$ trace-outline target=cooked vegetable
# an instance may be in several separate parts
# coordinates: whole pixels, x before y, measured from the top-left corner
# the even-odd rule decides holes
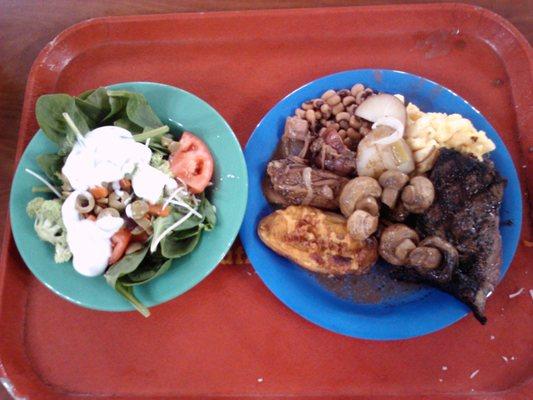
[[[397,170],[407,174],[411,173],[414,169],[414,160],[411,150],[405,141],[401,138],[391,143],[381,144],[376,143],[382,139],[387,138],[393,134],[394,130],[387,126],[378,126],[362,139],[358,146],[356,160],[358,176],[369,176],[377,178],[386,170]]]
[[[121,228],[118,232],[114,234],[111,240],[113,248],[111,256],[109,260],[109,264],[113,264],[117,262],[123,255],[130,241],[131,237],[131,232],[125,228]]]
[[[406,264],[409,253],[416,248],[419,241],[419,236],[414,230],[407,226],[402,224],[395,224],[386,228],[381,235],[379,247],[379,253],[385,260],[391,264],[399,266]]]
[[[421,176],[417,176],[412,178],[407,186],[403,189],[401,198],[404,206],[407,210],[413,213],[420,214],[427,210],[433,202],[435,197],[435,192],[433,184],[428,178]]]
[[[405,127],[407,116],[405,105],[398,98],[390,94],[383,93],[375,95],[369,97],[358,106],[356,110],[355,115],[368,121],[375,122],[384,117],[392,117],[399,121]]]
[[[54,259],[56,263],[62,263],[70,260],[72,254],[69,249],[66,239],[66,231],[61,216],[61,203],[59,199],[50,200],[46,200],[38,196],[29,202],[26,209],[29,216],[35,219],[34,224],[34,229],[41,240],[51,243],[55,246],[55,252]]]
[[[396,170],[389,170],[381,174],[379,178],[379,183],[382,187],[383,191],[381,195],[381,201],[385,204],[392,210],[395,206],[401,190],[407,183],[409,179],[408,175]]]
[[[347,223],[343,216],[308,206],[290,206],[285,209],[278,210],[262,219],[259,224],[257,232],[260,238],[267,246],[277,253],[288,258],[299,265],[309,270],[325,274],[341,275],[353,273],[360,274],[367,272],[377,259],[377,245],[374,237],[364,241],[355,240],[348,234]]]

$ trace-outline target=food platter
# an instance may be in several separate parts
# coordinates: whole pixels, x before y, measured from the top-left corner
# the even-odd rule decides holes
[[[435,289],[422,288],[402,294],[389,295],[379,302],[365,303],[343,298],[320,283],[320,279],[272,252],[257,237],[256,230],[259,220],[273,211],[261,191],[257,190],[261,185],[267,164],[275,150],[287,116],[291,115],[300,104],[312,98],[318,97],[328,89],[352,87],[356,82],[385,93],[399,93],[425,110],[429,111],[461,114],[472,121],[477,129],[483,130],[496,144],[496,150],[490,155],[496,167],[507,180],[502,209],[502,218],[518,222],[522,219],[520,202],[521,196],[517,175],[511,156],[495,130],[477,110],[453,92],[427,79],[400,71],[384,70],[352,70],[325,76],[307,84],[289,94],[269,111],[257,126],[246,147],[245,154],[250,180],[249,203],[240,236],[249,258],[257,273],[269,288],[284,304],[303,317],[332,331],[354,337],[381,340],[405,339],[430,333],[446,327],[468,314],[468,308],[450,296]],[[500,225],[503,242],[503,262],[500,274],[500,280],[505,275],[515,253],[520,233],[520,225]]]

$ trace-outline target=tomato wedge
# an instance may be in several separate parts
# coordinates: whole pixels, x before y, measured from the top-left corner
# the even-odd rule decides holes
[[[124,255],[126,248],[127,248],[131,238],[131,232],[124,228],[122,228],[114,234],[111,238],[112,246],[113,246],[112,253],[109,259],[108,264],[110,265],[114,264]]]
[[[210,183],[213,174],[214,166],[213,158],[206,144],[196,136],[189,132],[184,132],[179,142],[179,146],[178,150],[171,154],[169,159],[171,170],[174,176],[180,178],[188,187],[191,192],[197,194],[203,192]]]

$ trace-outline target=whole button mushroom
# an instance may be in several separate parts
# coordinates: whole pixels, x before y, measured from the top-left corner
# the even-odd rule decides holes
[[[382,186],[383,190],[381,197],[382,203],[386,204],[390,209],[394,209],[398,198],[403,187],[408,183],[409,179],[408,175],[400,171],[394,170],[388,170],[381,174],[379,178],[379,184]]]
[[[348,182],[343,189],[339,198],[340,209],[344,216],[348,218],[347,227],[350,234],[355,240],[365,240],[377,230],[378,224],[379,206],[376,199],[380,197],[382,191],[381,187],[377,181],[370,177],[357,177]]]
[[[348,231],[351,237],[357,240],[364,240],[371,236],[377,229],[378,225],[378,217],[372,215],[365,211],[361,210],[355,210],[352,214],[348,219],[347,224]]]
[[[407,186],[403,189],[401,197],[402,202],[405,208],[411,213],[420,214],[426,211],[430,207],[434,200],[435,196],[435,192],[433,184],[429,179],[423,176],[417,176],[412,178]]]
[[[445,283],[451,281],[454,269],[458,266],[459,258],[458,252],[455,247],[445,240],[436,236],[431,236],[422,240],[417,248],[411,251],[408,257],[406,265],[415,269],[420,275],[439,283]]]
[[[379,247],[379,253],[381,257],[391,264],[398,266],[406,265],[410,253],[416,248],[419,241],[419,236],[414,230],[403,224],[393,224],[386,228],[381,235]]]
[[[370,177],[362,176],[364,177],[357,177],[351,180],[344,186],[339,199],[339,203],[342,214],[346,217],[350,216],[356,208],[356,204],[367,197],[379,198],[381,196],[382,190],[377,180]]]

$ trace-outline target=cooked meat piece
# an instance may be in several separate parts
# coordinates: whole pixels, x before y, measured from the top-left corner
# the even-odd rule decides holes
[[[499,231],[499,211],[506,182],[495,169],[493,163],[487,159],[482,162],[473,157],[462,154],[454,150],[441,149],[440,154],[432,171],[430,177],[435,189],[435,201],[425,213],[418,217],[417,228],[422,237],[437,236],[449,241],[459,252],[459,262],[453,273],[450,281],[445,283],[432,282],[434,285],[452,294],[470,306],[479,322],[486,323],[484,312],[486,300],[493,290],[498,280],[501,263],[501,237]],[[406,269],[401,269],[394,274],[404,279],[428,282],[423,274],[414,274]]]
[[[338,132],[334,129],[328,129],[320,134],[318,138],[313,141],[310,148],[313,158],[314,163],[321,169],[326,169],[342,176],[355,176],[356,166],[356,153],[350,150],[344,143]]]
[[[258,227],[258,235],[265,244],[277,253],[312,271],[326,274],[341,275],[350,273],[359,274],[367,272],[377,259],[377,241],[374,237],[361,241],[352,239],[348,233],[346,219],[341,215],[323,211],[316,208],[305,206],[291,206],[283,210],[276,211],[262,220]]]
[[[309,166],[306,160],[292,156],[286,159],[271,161],[267,167],[267,181],[264,186],[266,186],[265,195],[270,202],[284,206],[293,205],[310,205],[321,208],[328,209],[335,209],[339,207],[338,199],[340,192],[348,180],[330,172],[316,169]]]
[[[307,158],[309,147],[311,143],[316,137],[314,133],[310,131],[308,121],[297,117],[288,117],[286,120],[284,132],[280,142],[281,158],[292,156],[297,156],[301,158]]]

